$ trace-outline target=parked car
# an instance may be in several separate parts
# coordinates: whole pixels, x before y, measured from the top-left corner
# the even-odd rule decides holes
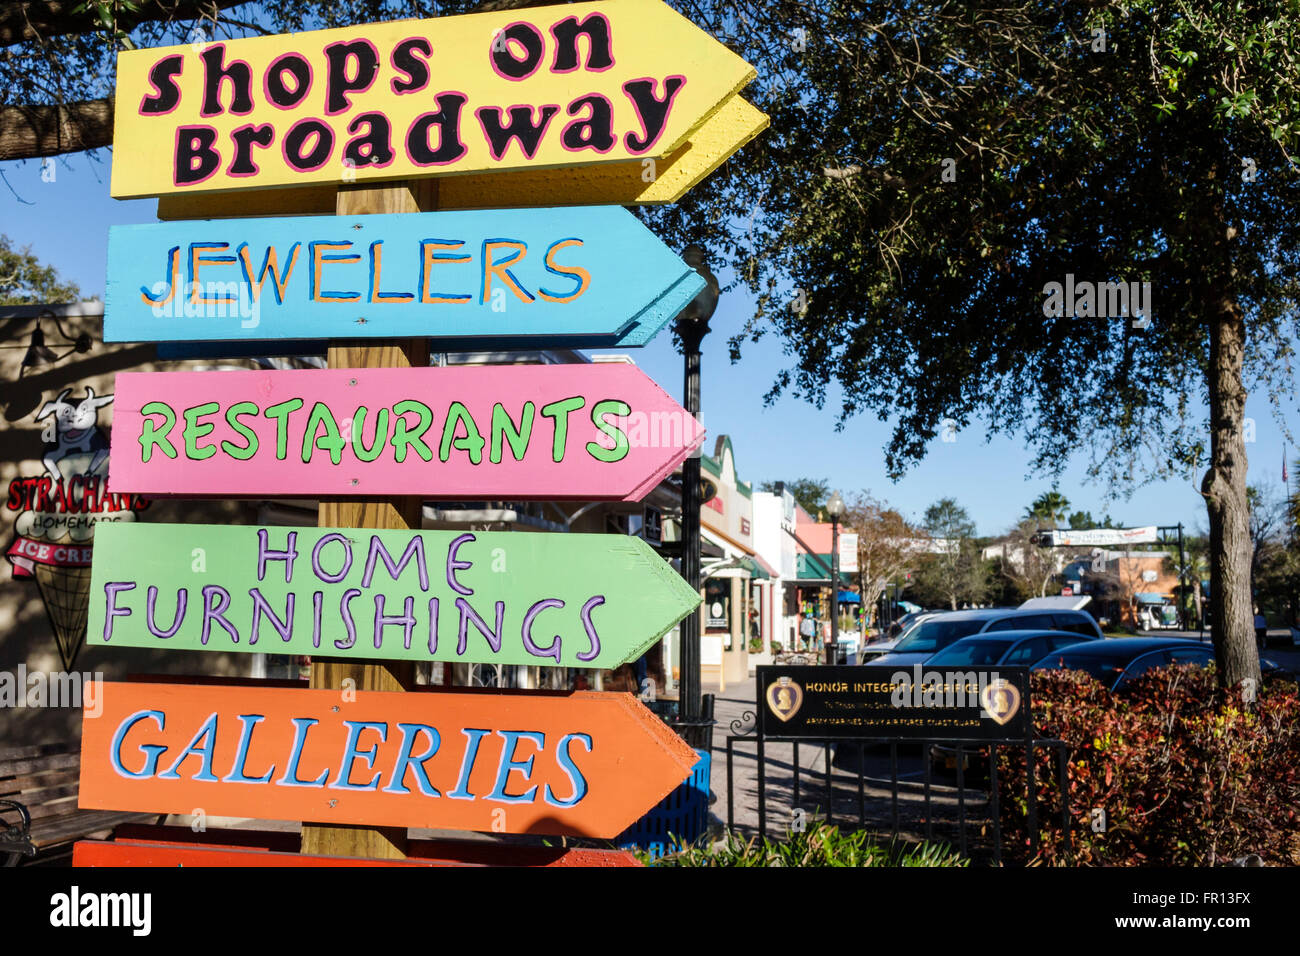
[[[872,645],[868,649],[878,651],[873,658],[867,659],[862,663],[908,666],[924,661],[957,641],[978,633],[988,634],[1014,630],[1059,631],[1101,640],[1103,636],[1094,619],[1086,611],[1001,608],[954,611],[920,622],[888,649],[881,645]]]
[[[927,667],[942,668],[956,668],[1000,665],[1015,666],[1030,666],[1051,652],[1080,643],[1099,640],[1096,636],[1059,631],[1009,630],[992,634],[984,633],[960,639],[927,659],[924,663]]]
[[[896,637],[906,630],[919,618],[926,616],[933,616],[934,611],[924,611],[909,612],[898,618],[889,624],[886,634],[892,637]]]
[[[864,646],[859,657],[859,663],[869,663],[872,659],[891,652],[899,642],[910,634],[923,622],[943,614],[952,613],[947,611],[926,611],[914,615],[903,630],[892,637],[888,637],[870,642]]]
[[[1206,667],[1215,660],[1214,646],[1188,638],[1163,637],[1112,638],[1101,642],[1070,647],[1053,652],[1031,666],[1033,670],[1069,669],[1086,671],[1114,691],[1123,690],[1139,677],[1154,669],[1174,664],[1191,663]],[[1264,676],[1295,678],[1292,674],[1268,658],[1260,658],[1261,671]]]
[[[1067,669],[1085,671],[1112,690],[1119,690],[1150,670],[1176,663],[1192,663],[1206,666],[1214,660],[1214,646],[1185,638],[1132,637],[1107,640],[1096,644],[1072,647],[1052,652],[1033,665],[1033,670]]]
[[[1048,653],[1074,645],[1101,640],[1095,636],[1057,631],[1010,631],[979,634],[961,639],[924,661],[926,668],[947,669],[1001,665],[1012,666],[1030,666]],[[963,769],[968,783],[978,783],[987,779],[987,749],[976,746],[966,745],[963,756]],[[932,773],[955,773],[957,762],[957,749],[952,744],[934,744],[930,750]]]

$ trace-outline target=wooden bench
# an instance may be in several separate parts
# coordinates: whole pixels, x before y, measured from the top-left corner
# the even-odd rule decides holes
[[[77,742],[0,748],[0,865],[11,866],[34,860],[45,863],[70,857],[74,841],[95,835],[109,834],[120,824],[163,820],[165,815],[78,809],[80,754]]]

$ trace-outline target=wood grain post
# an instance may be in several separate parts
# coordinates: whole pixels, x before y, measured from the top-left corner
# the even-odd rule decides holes
[[[408,834],[405,829],[314,824],[303,821],[301,852],[305,854],[390,859],[405,858]],[[413,496],[387,499],[357,498],[319,501],[318,527],[389,529],[421,529],[422,498]],[[337,193],[335,213],[340,216],[422,212],[437,208],[437,180],[420,180],[375,186],[342,187]],[[354,691],[390,691],[410,689],[414,684],[414,663],[405,662],[313,660],[310,673],[310,687],[343,691],[349,678]],[[364,340],[332,344],[327,351],[329,368],[379,368],[428,366],[430,354],[428,339]],[[358,303],[358,319],[365,318],[365,303]]]

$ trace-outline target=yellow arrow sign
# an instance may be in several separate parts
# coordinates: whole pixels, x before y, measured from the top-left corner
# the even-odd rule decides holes
[[[558,170],[526,170],[447,177],[439,183],[439,207],[445,209],[534,207],[542,196],[548,205],[626,205],[674,203],[768,125],[768,117],[735,95],[690,135],[688,141],[667,157]],[[165,221],[240,217],[248,213],[248,197],[241,193],[170,194],[159,198],[158,218]],[[336,186],[264,189],[258,192],[257,203],[261,215],[333,215],[336,203]]]
[[[565,5],[124,52],[119,55],[112,193],[119,198],[314,184],[329,185],[463,173],[483,187],[479,175],[587,167],[616,167],[574,202],[621,202],[611,192],[632,193],[631,201],[670,201],[717,165],[767,121],[735,96],[756,74],[750,65],[658,0],[611,0]],[[508,205],[490,193],[471,205]],[[692,143],[695,132],[712,145]],[[725,105],[727,114],[706,125]]]

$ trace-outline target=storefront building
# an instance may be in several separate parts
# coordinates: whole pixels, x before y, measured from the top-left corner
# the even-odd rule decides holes
[[[755,492],[753,496],[755,557],[776,572],[764,580],[758,581],[755,586],[755,603],[759,610],[760,637],[758,649],[750,653],[750,667],[772,663],[775,655],[793,647],[798,634],[799,618],[787,608],[787,587],[797,578],[797,547],[794,535],[797,507],[793,495],[783,488],[776,492]]]
[[[701,474],[712,495],[702,495],[701,534],[702,603],[701,608],[701,678],[704,685],[715,683],[721,685],[746,679],[749,672],[748,656],[751,639],[761,638],[761,608],[755,606],[751,586],[756,579],[770,579],[771,572],[755,561],[753,495],[751,484],[738,480],[732,443],[727,435],[716,438],[714,455],[701,455]]]
[[[1098,548],[1089,558],[1073,562],[1065,571],[1066,582],[1074,591],[1093,596],[1095,615],[1111,624],[1133,628],[1172,628],[1178,626],[1179,580],[1173,568],[1175,555],[1165,551],[1113,551]]]

